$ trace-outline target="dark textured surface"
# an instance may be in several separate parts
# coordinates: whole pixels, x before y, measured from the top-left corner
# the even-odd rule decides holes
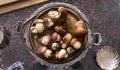
[[[54,70],[101,70],[97,65],[95,61],[94,57],[93,57],[96,51],[97,50],[102,47],[106,45],[112,46],[114,48],[120,53],[120,0],[57,0],[58,1],[65,2],[73,5],[80,9],[86,16],[89,20],[90,23],[93,27],[95,32],[100,32],[102,35],[103,40],[101,44],[98,46],[92,46],[92,47],[88,52],[85,58],[80,61],[82,62],[77,63],[74,65],[68,68],[64,68],[60,69],[56,68],[52,69],[53,68],[48,68],[45,66],[41,66],[40,63],[36,62],[36,60],[30,54],[26,49],[24,45],[23,45],[19,35],[18,36],[15,32],[14,24],[16,24],[18,20],[19,21],[25,21],[33,12],[46,3],[44,3],[36,5],[26,8],[15,11],[8,13],[0,15],[0,25],[4,26],[10,31],[11,35],[12,35],[11,40],[9,45],[2,49],[0,49],[0,59],[3,59],[1,60],[0,61],[0,68],[4,68],[3,69],[7,67],[13,63],[17,61],[19,61],[24,62],[24,66],[25,70],[45,70],[49,69]],[[56,0],[52,0],[48,2],[52,2],[56,1]]]

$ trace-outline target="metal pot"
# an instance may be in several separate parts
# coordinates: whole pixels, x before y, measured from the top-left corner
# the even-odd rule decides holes
[[[46,4],[38,9],[29,19],[24,22],[18,22],[17,25],[17,32],[21,35],[23,42],[24,44],[25,42],[26,47],[35,58],[37,61],[44,65],[52,67],[67,67],[74,64],[75,63],[79,61],[83,58],[84,58],[89,48],[91,48],[92,45],[96,45],[96,46],[100,44],[102,40],[101,35],[101,34],[97,32],[95,34],[91,26],[90,25],[88,20],[84,14],[78,9],[76,7],[66,3],[58,2],[53,2],[55,3],[50,3]],[[86,28],[88,32],[86,38],[84,45],[84,47],[85,47],[81,53],[82,54],[79,54],[74,58],[70,60],[63,62],[56,63],[47,61],[48,60],[45,60],[37,55],[37,54],[34,49],[34,45],[35,46],[31,41],[31,35],[30,28],[33,22],[36,18],[37,17],[43,13],[44,12],[51,8],[56,7],[60,7],[58,6],[62,6],[67,8],[68,9],[78,17],[82,18],[82,19],[85,23]]]

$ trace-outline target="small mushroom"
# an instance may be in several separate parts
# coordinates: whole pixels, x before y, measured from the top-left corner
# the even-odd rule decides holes
[[[66,54],[67,54],[65,49],[61,49],[60,51],[55,54],[56,59],[60,60],[66,56]]]
[[[52,57],[52,51],[49,49],[48,49],[44,52],[43,56],[44,54],[44,57],[48,58]]]
[[[44,18],[44,22],[48,28],[50,28],[54,26],[54,22],[50,19],[52,18]]]
[[[38,28],[32,27],[31,28],[31,33],[34,34],[38,34],[39,33],[37,29]]]
[[[55,51],[56,50],[60,47],[58,43],[54,43],[51,45],[51,49]]]
[[[66,43],[62,43],[61,46],[61,48],[65,49],[67,46],[67,44]]]
[[[53,18],[59,18],[59,16],[60,16],[58,11],[52,11],[54,10],[48,12],[48,17]]]
[[[70,42],[70,45],[74,44],[77,40],[77,38],[72,38]]]
[[[57,33],[55,31],[52,35],[52,39],[55,41],[60,41],[61,40],[61,36]]]
[[[38,53],[41,54],[43,54],[47,49],[47,47],[45,46],[40,46],[38,49]]]
[[[55,24],[59,25],[63,24],[67,17],[67,11],[64,7],[60,7],[59,6],[58,11],[52,10],[48,12],[48,17],[52,19],[54,23],[57,23]]]
[[[36,19],[34,22],[34,24],[41,23],[45,22],[42,20],[44,19]]]
[[[47,46],[50,42],[51,38],[51,36],[49,35],[45,35],[47,36],[44,36],[38,40],[42,43],[42,44]]]
[[[76,50],[74,48],[70,47],[68,47],[67,50],[68,54],[70,54],[74,52]]]
[[[67,59],[69,55],[67,53],[64,58]]]
[[[55,31],[57,31],[57,32],[61,30],[63,30],[62,26],[55,26]]]
[[[76,42],[71,45],[76,49],[80,49],[82,45],[81,42],[77,41],[74,41]]]
[[[72,35],[69,33],[67,33],[62,39],[64,43],[69,43],[72,38]]]
[[[40,33],[42,33],[44,30],[44,25],[41,23],[37,23],[35,27],[38,31]]]
[[[76,36],[85,35],[86,35],[87,31],[84,27],[84,22],[83,21],[79,21],[75,23],[75,27],[74,31]]]
[[[62,35],[62,36],[66,35],[67,31],[66,33],[66,29],[65,31],[62,26],[55,26],[55,31]]]

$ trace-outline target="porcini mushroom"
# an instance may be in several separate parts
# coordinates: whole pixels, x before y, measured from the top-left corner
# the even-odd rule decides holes
[[[44,25],[41,23],[37,23],[35,27],[38,31],[40,33],[42,33],[44,30]]]
[[[74,32],[76,36],[85,35],[86,35],[87,31],[84,27],[84,23],[81,19],[81,21],[77,21],[75,24],[75,27]]]
[[[82,45],[80,41],[76,41],[71,45],[76,49],[80,49]]]
[[[44,22],[48,28],[50,28],[54,26],[54,22],[50,19],[52,18],[47,18],[49,17],[45,18],[44,17]]]
[[[56,32],[60,33],[59,34],[63,36],[66,35],[67,31],[66,33],[66,29],[65,31],[62,26],[55,26],[55,28],[54,28]]]
[[[72,35],[69,33],[67,33],[62,39],[64,43],[69,43],[72,38]]]
[[[45,46],[40,46],[38,49],[38,53],[41,54],[43,54],[47,49],[47,47]]]
[[[70,47],[68,47],[67,50],[68,54],[70,54],[74,52],[76,50],[74,48]]]
[[[47,46],[49,43],[51,39],[51,36],[49,35],[45,35],[47,36],[43,36],[43,37],[39,39],[40,43]]]
[[[55,41],[60,41],[61,40],[61,36],[57,33],[55,31],[52,35],[52,39]]]
[[[34,24],[35,25],[38,23],[43,23],[44,22],[43,19],[37,19],[33,22]]]
[[[49,49],[48,49],[44,52],[43,56],[44,54],[44,57],[48,58],[52,57],[52,51]]]
[[[67,44],[66,43],[62,43],[61,46],[61,48],[65,49],[67,46]]]
[[[36,29],[33,25],[31,28],[31,33],[34,34],[38,34],[39,33],[37,29],[37,27]]]
[[[55,51],[56,50],[60,47],[58,43],[52,43],[51,48],[51,49]]]
[[[61,49],[60,51],[56,53],[56,56],[55,54],[56,59],[60,60],[66,56],[66,50],[65,49]]]

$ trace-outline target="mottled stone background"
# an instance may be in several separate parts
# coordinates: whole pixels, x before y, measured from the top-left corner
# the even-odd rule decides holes
[[[3,59],[1,60],[0,61],[0,67],[4,69],[13,63],[17,61],[19,61],[24,62],[24,66],[25,70],[61,70],[102,70],[97,65],[93,56],[97,50],[104,46],[110,46],[114,48],[120,53],[120,0],[48,0],[50,1],[40,4],[36,5],[22,9],[20,9],[15,11],[0,15],[0,25],[6,26],[5,27],[10,31],[11,35],[11,40],[9,45],[2,49],[0,49],[0,59]],[[72,66],[68,68],[64,69],[65,68],[61,69],[57,68],[52,69],[45,66],[40,65],[40,63],[36,62],[36,60],[30,54],[26,49],[24,45],[23,45],[19,35],[18,36],[15,32],[14,24],[16,24],[18,20],[19,21],[24,21],[28,18],[29,18],[31,14],[35,12],[38,8],[45,4],[51,2],[55,2],[53,1],[58,1],[68,3],[73,5],[80,9],[87,17],[88,18],[90,23],[93,27],[95,32],[100,32],[102,35],[103,40],[101,44],[98,46],[92,46],[92,47],[88,52],[85,58],[80,61],[82,62],[79,62]]]

